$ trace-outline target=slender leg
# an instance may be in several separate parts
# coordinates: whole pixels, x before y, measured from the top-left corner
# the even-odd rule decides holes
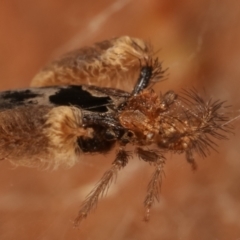
[[[89,194],[83,203],[77,217],[76,218],[74,222],[74,226],[78,226],[83,219],[85,219],[93,208],[96,207],[99,198],[103,196],[107,191],[114,178],[115,177],[116,177],[118,171],[124,167],[125,167],[128,162],[129,158],[131,156],[128,152],[121,148],[120,149],[117,154],[116,158],[112,164],[112,166],[108,171],[104,173],[103,177],[101,179],[95,187]]]
[[[144,150],[140,148],[137,148],[137,153],[140,159],[141,159],[154,165],[155,167],[155,171],[148,185],[147,192],[147,196],[145,197],[144,204],[146,210],[144,218],[145,221],[148,221],[150,217],[150,212],[151,208],[154,203],[155,200],[159,201],[159,193],[161,188],[162,180],[162,176],[164,175],[164,171],[163,168],[165,163],[165,159],[160,152],[159,152],[155,150]]]

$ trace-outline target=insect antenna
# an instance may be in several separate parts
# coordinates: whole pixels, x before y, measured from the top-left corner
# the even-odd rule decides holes
[[[187,155],[187,159],[191,161],[191,156],[192,154],[190,148],[198,152],[199,155],[206,157],[210,152],[210,148],[216,151],[217,150],[213,147],[218,145],[216,144],[211,137],[218,139],[227,139],[227,137],[218,130],[229,133],[230,129],[226,124],[229,120],[225,113],[222,113],[219,111],[229,106],[225,106],[226,101],[212,101],[212,99],[205,101],[197,92],[195,88],[190,90],[184,90],[183,95],[179,97],[183,102],[182,108],[184,113],[186,117],[187,125],[189,128],[188,135],[192,142],[191,146],[186,153]]]

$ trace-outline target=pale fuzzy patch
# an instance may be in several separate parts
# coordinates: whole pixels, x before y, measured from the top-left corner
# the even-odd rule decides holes
[[[59,165],[63,165],[69,167],[73,166],[77,162],[79,155],[80,149],[77,144],[77,137],[82,136],[88,137],[92,137],[92,129],[90,128],[84,129],[82,126],[82,112],[78,108],[72,107],[60,106],[62,107],[56,107],[51,110],[47,116],[46,125],[44,129],[44,134],[48,137],[49,141],[48,151],[50,152],[53,157],[51,164],[55,170]]]
[[[119,67],[120,68],[124,71],[128,71],[130,66],[136,64],[136,61],[139,65],[139,60],[148,60],[151,55],[151,50],[150,46],[146,44],[143,40],[135,38],[132,38],[128,36],[124,36],[115,39],[113,47],[107,49],[105,53],[101,56],[101,61],[99,61],[100,65],[103,62],[117,68]]]

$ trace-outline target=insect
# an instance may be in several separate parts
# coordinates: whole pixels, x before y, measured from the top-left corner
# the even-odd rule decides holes
[[[171,151],[175,153],[185,153],[187,161],[191,164],[192,169],[196,169],[194,154],[206,157],[215,145],[214,139],[226,139],[225,134],[229,131],[227,123],[229,120],[225,112],[225,105],[223,101],[204,100],[195,89],[185,90],[179,95],[172,91],[161,94],[155,92],[151,86],[163,79],[165,72],[157,58],[153,60],[151,47],[141,40],[128,37],[122,37],[98,43],[91,47],[81,49],[67,55],[53,62],[36,75],[32,82],[32,88],[0,92],[0,153],[3,159],[9,159],[14,165],[35,166],[48,166],[56,168],[60,165],[73,166],[83,154],[106,153],[116,148],[117,154],[110,167],[84,201],[75,221],[76,226],[85,218],[97,204],[99,199],[107,190],[118,171],[125,167],[133,155],[153,166],[155,170],[147,188],[147,193],[144,201],[145,213],[145,220],[149,219],[151,206],[158,201],[165,161],[164,153]],[[130,91],[102,86],[102,81],[117,85],[128,80],[135,83]],[[129,151],[128,146],[134,146],[134,151]]]

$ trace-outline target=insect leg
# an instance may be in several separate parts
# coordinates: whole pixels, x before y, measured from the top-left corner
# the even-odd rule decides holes
[[[120,148],[113,163],[112,162],[112,167],[106,172],[105,172],[103,176],[96,186],[95,187],[89,194],[83,203],[77,217],[76,218],[74,222],[74,226],[78,226],[83,219],[85,219],[93,208],[96,207],[99,198],[106,194],[109,187],[113,180],[116,176],[118,171],[124,167],[125,167],[128,162],[130,156],[131,156],[128,152],[121,148]]]
[[[146,62],[144,66],[141,66],[140,76],[139,77],[136,83],[133,92],[132,90],[132,95],[135,96],[139,94],[140,92],[148,87],[149,87],[150,83],[158,82],[158,81],[164,77],[164,72],[165,74],[166,70],[163,70],[162,67],[161,63],[158,60],[158,58],[154,59],[150,58],[149,59],[145,59]],[[155,80],[155,81],[152,80],[156,79]]]
[[[148,221],[150,217],[150,210],[155,200],[159,201],[159,194],[161,187],[162,181],[162,177],[164,173],[164,172],[163,168],[165,163],[165,159],[162,155],[162,154],[155,150],[145,150],[141,148],[137,148],[136,152],[138,153],[139,158],[154,165],[155,166],[155,170],[151,179],[148,185],[147,192],[147,196],[146,196],[144,201],[144,205],[146,209],[144,219],[146,221]]]
[[[132,93],[133,96],[135,96],[144,89],[148,86],[152,76],[152,72],[153,70],[152,66],[147,64],[147,65],[141,68],[140,75],[134,89]]]

